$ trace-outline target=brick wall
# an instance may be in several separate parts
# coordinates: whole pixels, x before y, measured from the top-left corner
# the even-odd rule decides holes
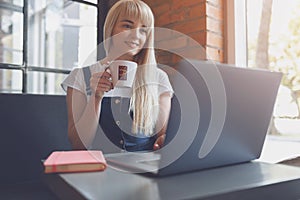
[[[220,62],[224,62],[224,24],[223,15],[224,0],[142,0],[145,2],[151,7],[155,16],[155,26],[161,28],[167,28],[165,29],[159,29],[155,35],[157,58],[159,63],[174,66],[182,57],[195,59],[208,60],[208,59]],[[109,0],[109,7],[117,1],[118,0]]]
[[[220,62],[224,62],[224,39],[223,2],[224,0],[150,0],[144,0],[152,9],[154,13],[156,22],[154,26],[158,27],[167,28],[177,32],[168,31],[171,33],[163,34],[156,34],[156,47],[162,47],[162,50],[157,50],[158,62],[172,66],[178,62],[183,56],[188,58],[201,59],[205,60],[209,59]]]

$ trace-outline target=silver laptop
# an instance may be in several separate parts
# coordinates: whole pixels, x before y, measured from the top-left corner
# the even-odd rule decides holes
[[[269,125],[282,75],[281,73],[255,69],[243,68],[222,64],[218,64],[206,61],[188,60],[182,60],[179,64],[176,70],[170,73],[170,78],[174,91],[174,95],[172,99],[172,105],[164,148],[154,152],[129,152],[112,154],[105,156],[109,165],[118,169],[136,173],[149,173],[157,175],[170,175],[204,169],[223,166],[240,163],[248,162],[260,156]]]

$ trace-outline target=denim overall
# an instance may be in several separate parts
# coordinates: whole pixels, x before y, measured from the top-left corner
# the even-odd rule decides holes
[[[156,140],[157,136],[155,135],[150,137],[144,136],[139,132],[135,137],[131,132],[132,120],[132,112],[128,112],[129,108],[130,98],[116,97],[103,97],[101,104],[101,110],[99,123],[100,127],[107,138],[115,145],[121,149],[128,151],[149,151],[153,150],[153,146]],[[86,86],[87,95],[91,95],[91,91],[89,82],[91,75],[89,67],[84,67],[83,69]]]

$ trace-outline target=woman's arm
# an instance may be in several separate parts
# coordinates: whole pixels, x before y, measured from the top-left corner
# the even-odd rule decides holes
[[[101,107],[101,101],[103,97],[104,93],[112,89],[112,82],[108,79],[112,76],[107,72],[100,72],[92,75],[90,79],[90,86],[92,91],[92,95],[90,97],[87,101],[86,95],[79,91],[68,86],[67,93],[68,122],[68,136],[71,143],[73,149],[87,149],[92,143],[94,139],[98,126]]]
[[[153,149],[156,150],[162,147],[165,139],[165,136],[167,128],[169,117],[171,106],[171,93],[169,92],[165,92],[161,94],[159,98],[159,114],[156,126],[158,131],[157,136],[158,136],[154,145]]]
[[[67,97],[68,119],[68,136],[71,143],[73,149],[87,149],[92,143],[93,139],[94,139],[98,124],[100,112],[100,106],[101,98],[96,98],[91,96],[90,100],[87,102],[85,94],[82,93],[75,89],[68,87],[67,92]]]

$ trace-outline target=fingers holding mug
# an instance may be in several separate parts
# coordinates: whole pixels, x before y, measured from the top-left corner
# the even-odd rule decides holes
[[[99,91],[107,92],[111,90],[112,88],[113,90],[112,80],[111,82],[111,77],[104,73],[103,72],[103,76],[100,77],[98,82],[97,89],[101,90]]]
[[[104,72],[94,73],[91,77],[90,81],[90,85],[91,89],[94,93],[97,97],[98,96],[102,97],[104,93],[109,91],[114,88],[113,87],[111,79],[111,74],[106,71]]]

